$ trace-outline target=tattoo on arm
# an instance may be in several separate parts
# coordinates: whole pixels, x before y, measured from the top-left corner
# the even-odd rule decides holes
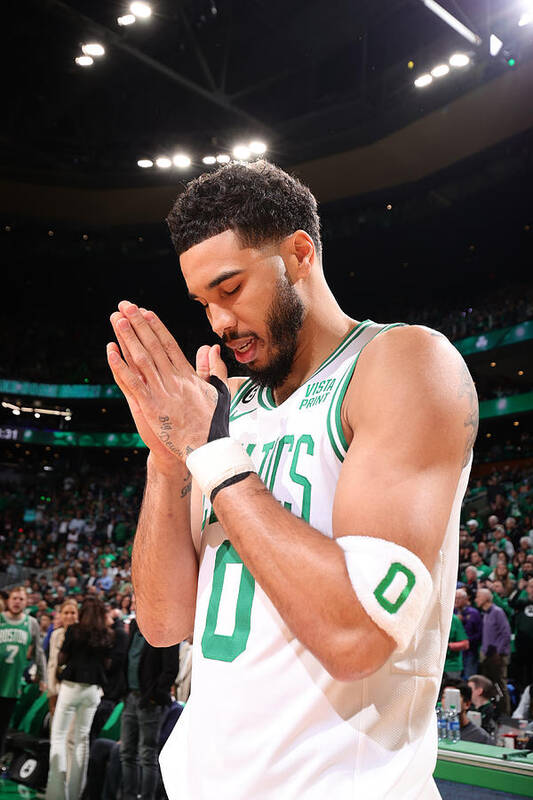
[[[467,433],[462,463],[463,468],[467,465],[476,439],[479,421],[479,415],[477,395],[473,381],[466,364],[463,361],[458,394],[459,398],[467,397],[469,404],[469,409],[464,424]]]

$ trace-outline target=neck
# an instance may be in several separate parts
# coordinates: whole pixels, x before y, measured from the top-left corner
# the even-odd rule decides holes
[[[5,613],[8,618],[12,621],[19,621],[23,618],[24,614],[24,610],[16,614],[6,609]]]
[[[325,281],[316,300],[309,302],[304,322],[301,330],[297,349],[290,374],[284,383],[273,392],[277,404],[281,403],[302,385],[357,324],[354,320],[347,316],[339,306]]]

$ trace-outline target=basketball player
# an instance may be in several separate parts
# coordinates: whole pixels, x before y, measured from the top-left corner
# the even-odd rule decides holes
[[[426,328],[352,320],[340,309],[325,280],[315,198],[298,181],[266,162],[230,165],[192,181],[173,207],[168,221],[190,297],[204,306],[210,325],[249,377],[227,380],[219,345],[200,347],[195,373],[157,314],[123,300],[111,318],[118,343],[108,344],[108,364],[126,397],[139,432],[149,449],[146,489],[133,551],[133,572],[140,628],[153,646],[167,646],[195,633],[191,700],[161,754],[161,765],[167,793],[172,800],[325,800],[438,798],[432,775],[436,760],[437,736],[434,712],[454,603],[460,505],[467,483],[477,425],[477,395],[464,361],[446,338]]]

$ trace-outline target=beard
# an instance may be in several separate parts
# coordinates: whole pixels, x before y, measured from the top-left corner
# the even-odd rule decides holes
[[[302,327],[305,315],[305,307],[297,292],[284,275],[277,282],[276,287],[277,291],[267,313],[266,322],[273,353],[268,363],[258,370],[247,364],[241,364],[240,369],[262,387],[274,389],[282,385],[290,373],[296,352],[299,333]]]

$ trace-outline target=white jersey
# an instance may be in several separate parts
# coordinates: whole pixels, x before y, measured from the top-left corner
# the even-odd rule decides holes
[[[364,680],[349,682],[335,681],[312,654],[290,632],[278,612],[241,561],[205,499],[195,626],[191,698],[160,756],[162,771],[169,800],[327,800],[391,800],[428,800],[440,797],[432,778],[437,752],[437,734],[434,710],[444,662],[453,607],[457,569],[460,508],[471,465],[461,474],[442,547],[432,573],[434,592],[427,599],[427,609],[407,649],[394,652],[380,670]],[[327,536],[332,538],[332,508],[338,477],[347,448],[340,417],[341,405],[362,348],[377,335],[391,327],[367,321],[360,323],[302,386],[276,408],[271,392],[246,380],[233,400],[230,415],[230,433],[249,451],[261,479],[279,502]]]

